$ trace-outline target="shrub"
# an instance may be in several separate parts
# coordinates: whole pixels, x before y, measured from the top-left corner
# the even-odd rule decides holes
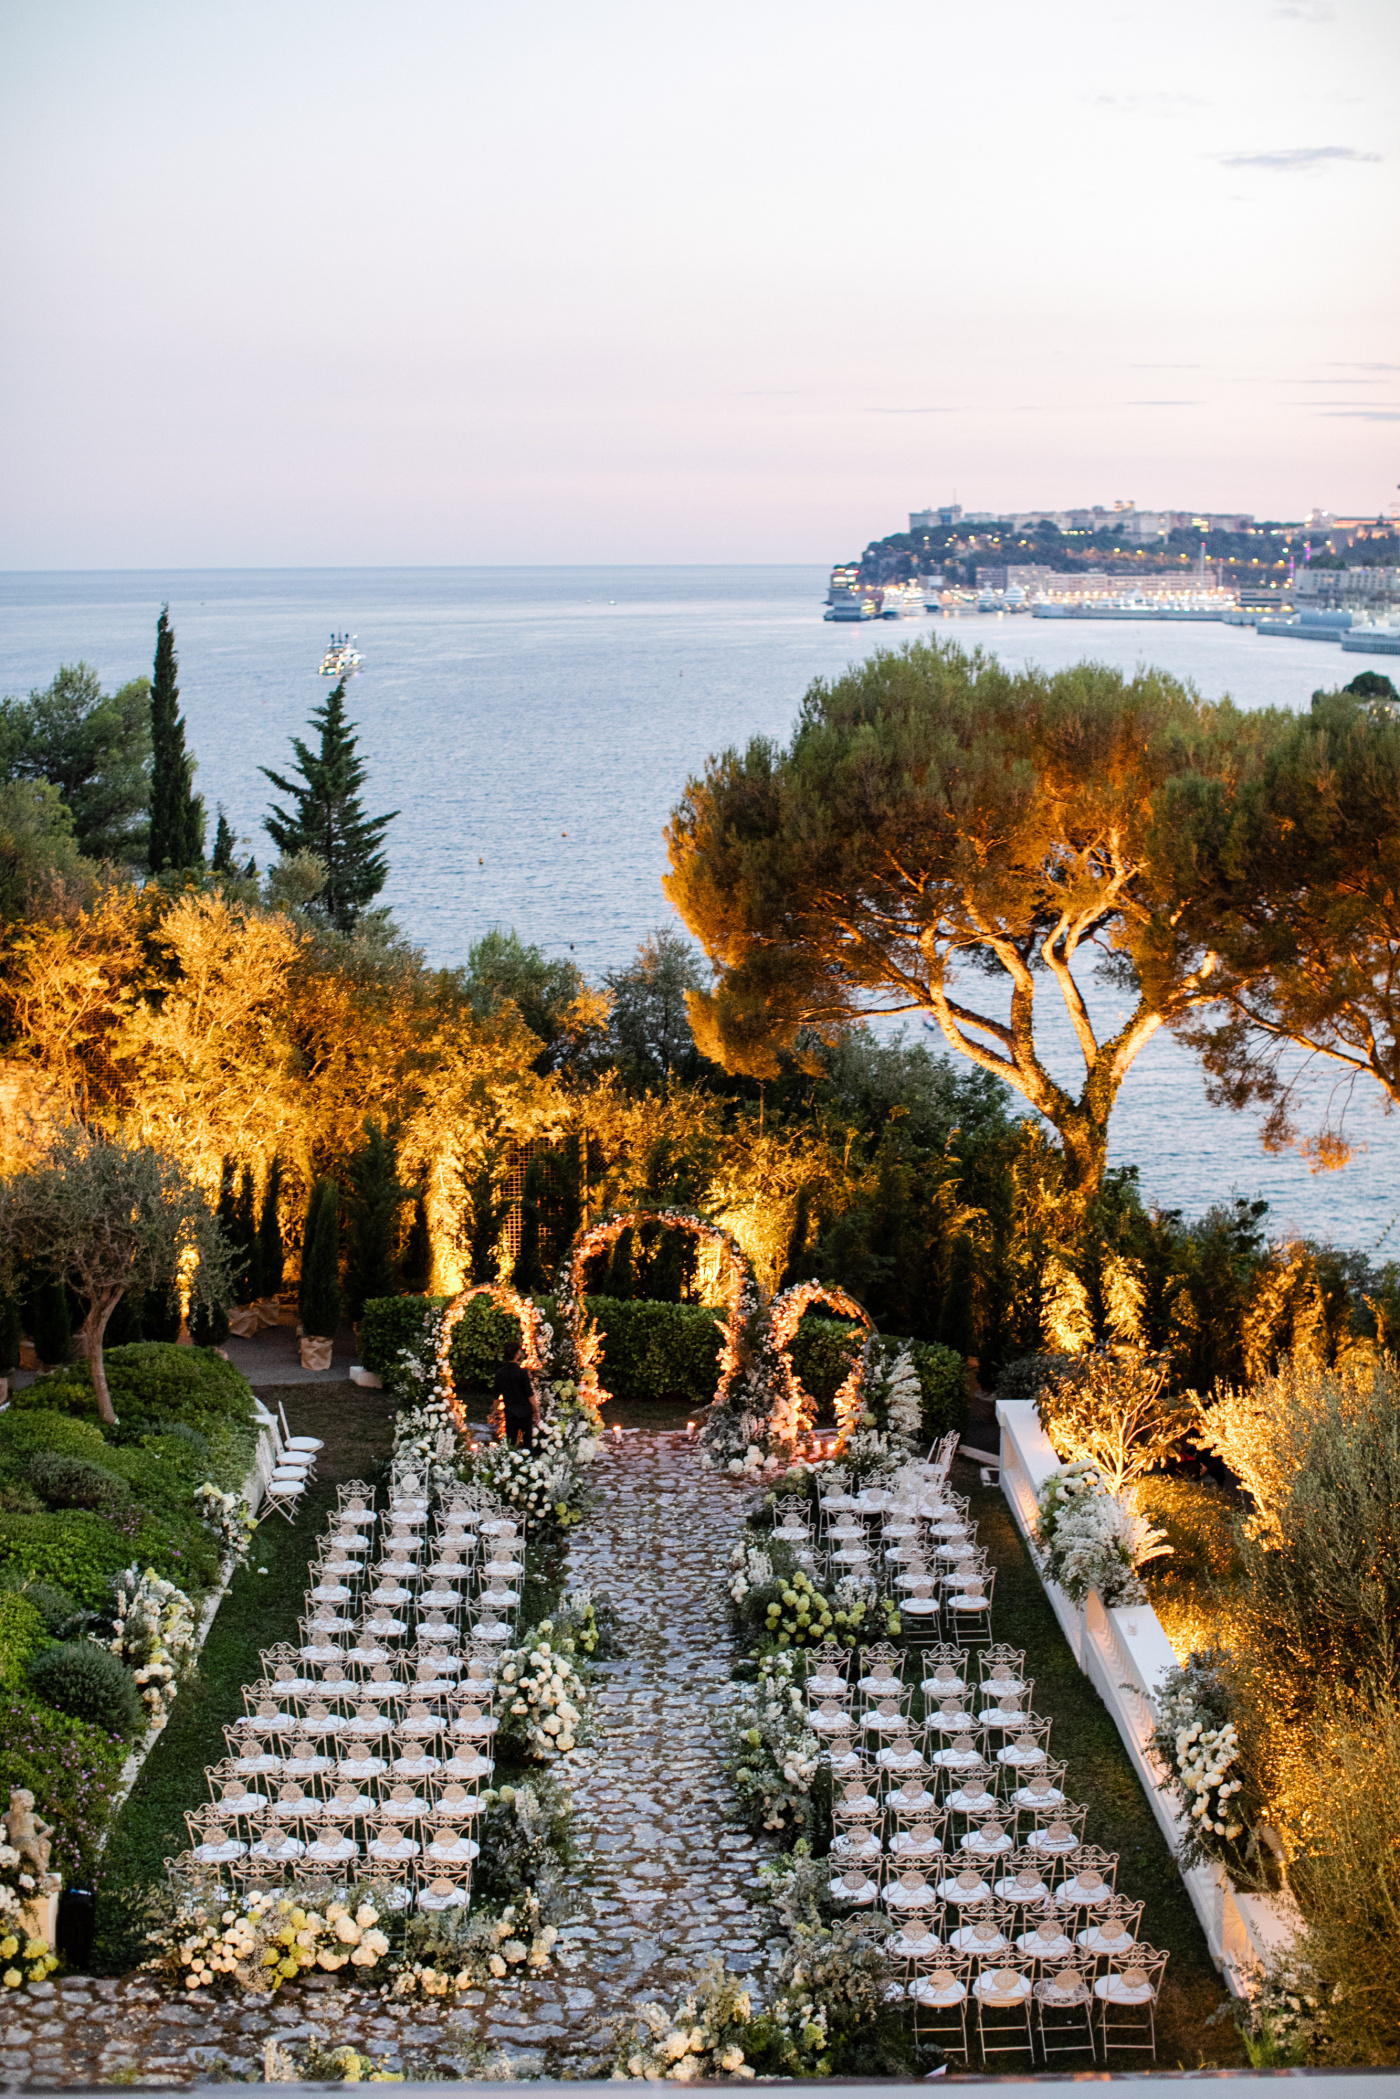
[[[31,1458],[28,1469],[30,1479],[38,1492],[50,1506],[60,1509],[110,1510],[129,1498],[127,1485],[110,1470],[83,1457],[42,1450]]]
[[[70,1512],[0,1516],[0,1560],[12,1561],[24,1574],[68,1589],[81,1605],[97,1606],[109,1600],[111,1579],[133,1558],[133,1540],[107,1519],[85,1511]]]
[[[252,1391],[242,1374],[211,1350],[158,1343],[137,1343],[105,1352],[108,1381],[123,1432],[180,1420],[207,1432],[207,1426],[226,1422],[253,1425]],[[14,1396],[13,1406],[20,1409],[47,1408],[81,1418],[96,1418],[96,1403],[86,1362],[51,1373]]]
[[[624,1401],[674,1399],[688,1406],[707,1406],[714,1397],[720,1339],[715,1308],[641,1299],[588,1298],[588,1310],[605,1332],[600,1371],[602,1382],[615,1397]]]
[[[446,1297],[405,1295],[370,1299],[364,1305],[359,1322],[360,1358],[364,1366],[382,1378],[390,1371],[403,1350],[415,1351],[421,1346],[425,1318],[428,1311],[441,1309],[447,1302]]]
[[[316,1184],[309,1203],[303,1246],[299,1306],[304,1331],[311,1336],[334,1337],[341,1319],[341,1293],[339,1277],[339,1187],[332,1179],[323,1179]]]
[[[39,1613],[46,1633],[53,1637],[64,1637],[75,1619],[80,1615],[78,1605],[68,1592],[52,1583],[27,1576],[23,1570],[12,1562],[0,1567],[0,1595],[21,1594]]]
[[[132,1674],[115,1654],[93,1641],[79,1640],[54,1644],[39,1654],[29,1664],[30,1679],[39,1696],[59,1710],[109,1734],[130,1740],[141,1728],[144,1717],[140,1696]]]
[[[961,1435],[966,1426],[968,1413],[967,1360],[954,1349],[943,1344],[914,1342],[911,1346],[911,1353],[921,1392],[920,1435],[927,1446],[954,1428]]]
[[[53,1451],[102,1462],[108,1447],[96,1423],[71,1418],[68,1414],[39,1405],[28,1410],[23,1409],[24,1394],[17,1394],[11,1406],[0,1418],[0,1453],[25,1461],[37,1451]]]
[[[36,1812],[53,1825],[53,1866],[66,1874],[88,1876],[97,1861],[98,1846],[108,1822],[126,1752],[121,1743],[91,1726],[41,1704],[28,1691],[0,1692],[0,1799],[8,1799],[11,1787],[26,1787],[35,1794]]]
[[[1166,1396],[1167,1361],[1135,1349],[1102,1349],[1077,1360],[1072,1368],[1054,1373],[1041,1385],[1037,1401],[1038,1418],[1063,1463],[1093,1465],[1111,1494],[1130,1494],[1139,1479],[1164,1464],[1181,1443],[1194,1419],[1191,1406],[1171,1403]]]
[[[1009,1400],[1033,1399],[1053,1376],[1072,1373],[1082,1366],[1082,1358],[1058,1354],[1042,1353],[1019,1358],[1003,1365],[998,1375],[996,1388],[998,1397]]]
[[[7,1690],[22,1689],[28,1681],[28,1663],[46,1642],[47,1635],[44,1617],[31,1599],[16,1590],[0,1594],[0,1686]]]

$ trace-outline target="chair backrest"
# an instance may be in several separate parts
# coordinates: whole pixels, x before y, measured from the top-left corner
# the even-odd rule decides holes
[[[1164,1972],[1169,1956],[1167,1951],[1139,1944],[1133,1947],[1131,1954],[1111,1963],[1109,1971],[1111,1979],[1120,1979],[1129,1990],[1141,1989],[1144,1985],[1150,1988],[1154,2000],[1159,1995]]]

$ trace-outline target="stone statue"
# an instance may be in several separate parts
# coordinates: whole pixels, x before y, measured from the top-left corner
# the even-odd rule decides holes
[[[28,1861],[41,1885],[48,1877],[53,1828],[34,1814],[35,1796],[30,1789],[12,1787],[8,1811],[2,1820],[8,1845],[19,1855],[21,1867]]]

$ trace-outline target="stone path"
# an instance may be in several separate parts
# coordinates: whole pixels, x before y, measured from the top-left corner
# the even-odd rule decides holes
[[[718,1759],[720,1721],[730,1697],[729,1648],[718,1584],[742,1507],[739,1489],[702,1470],[685,1435],[637,1433],[610,1440],[594,1475],[602,1504],[571,1543],[570,1581],[610,1594],[621,1612],[623,1659],[600,1668],[595,1743],[569,1759],[580,1864],[571,1881],[578,1913],[561,1934],[552,1974],[477,1994],[454,2008],[385,2003],[368,1993],[301,1985],[263,2008],[231,2000],[180,2001],[142,1976],[118,1981],[66,1980],[0,1998],[0,2086],[127,2082],[179,2085],[213,2074],[260,2075],[265,2041],[350,2043],[396,2067],[430,2076],[475,2036],[518,2056],[542,2054],[545,2069],[584,2068],[639,1996],[668,1996],[709,1951],[721,1949],[734,1969],[762,1974],[760,1935],[744,1894],[764,1849],[728,1819],[729,1797]]]

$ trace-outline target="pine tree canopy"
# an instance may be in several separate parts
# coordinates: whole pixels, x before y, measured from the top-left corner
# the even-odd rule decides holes
[[[159,616],[150,702],[152,747],[149,864],[152,874],[203,867],[205,817],[202,798],[193,792],[194,762],[185,747],[185,724],[179,713],[178,665],[167,605]]]
[[[263,825],[283,857],[310,851],[326,869],[326,885],[311,907],[323,913],[338,931],[350,932],[359,916],[384,886],[389,864],[380,849],[385,831],[399,811],[367,819],[358,795],[368,773],[357,753],[354,727],[345,719],[345,683],[339,682],[322,708],[312,710],[311,726],[320,730],[320,750],[314,753],[300,738],[292,739],[299,781],[260,767],[267,779],[294,804],[292,811],[273,807]]]

